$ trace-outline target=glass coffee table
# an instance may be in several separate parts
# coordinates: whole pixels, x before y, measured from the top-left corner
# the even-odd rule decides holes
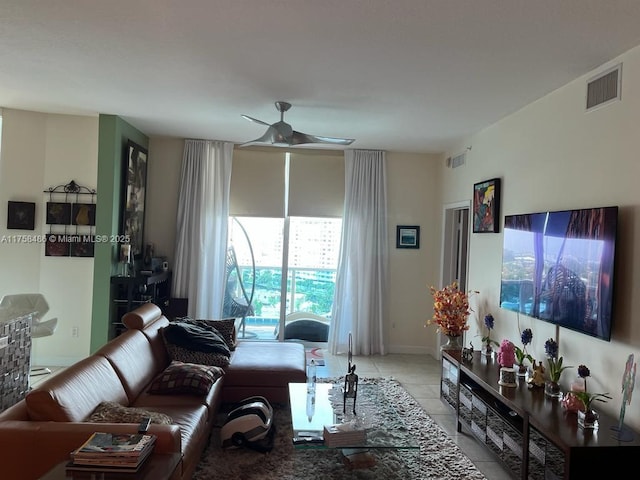
[[[419,443],[407,428],[399,415],[395,406],[384,394],[379,386],[374,384],[359,384],[355,408],[357,413],[353,414],[353,399],[347,399],[346,412],[343,412],[343,402],[342,385],[329,383],[317,383],[314,391],[308,392],[306,383],[289,383],[290,405],[293,430],[293,442],[296,449],[338,449],[347,457],[363,454],[377,450],[408,450],[419,454]],[[336,447],[328,447],[323,440],[324,426],[353,422],[358,429],[365,429],[364,441],[359,441],[355,444],[343,445]]]

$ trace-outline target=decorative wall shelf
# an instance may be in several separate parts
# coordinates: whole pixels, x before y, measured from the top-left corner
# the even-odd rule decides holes
[[[93,257],[95,241],[96,190],[79,184],[72,179],[69,183],[51,187],[43,192],[49,194],[49,200],[46,204],[46,223],[50,225],[45,244],[45,256],[56,256]]]

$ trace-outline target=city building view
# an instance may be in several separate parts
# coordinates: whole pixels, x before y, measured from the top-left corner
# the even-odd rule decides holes
[[[229,240],[234,250],[242,281],[234,284],[233,298],[252,304],[246,319],[247,328],[258,325],[273,326],[275,333],[284,304],[284,316],[303,311],[330,321],[334,293],[341,238],[342,218],[330,218],[290,217],[287,222],[284,218],[232,217],[229,224]],[[282,281],[283,271],[287,272],[285,286]]]

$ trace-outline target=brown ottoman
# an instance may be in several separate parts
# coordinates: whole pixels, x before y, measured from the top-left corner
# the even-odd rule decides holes
[[[223,402],[238,402],[250,396],[259,395],[264,397],[272,403],[288,403],[288,383],[306,383],[305,352],[303,344],[286,342],[266,342],[240,341],[232,353],[230,364],[225,370],[222,398]]]

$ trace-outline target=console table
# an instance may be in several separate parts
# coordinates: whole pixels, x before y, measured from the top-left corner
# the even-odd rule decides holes
[[[626,442],[617,440],[611,427],[618,425],[618,419],[600,412],[599,428],[595,430],[583,429],[578,426],[576,413],[565,412],[559,400],[546,397],[543,388],[530,388],[525,381],[519,379],[517,387],[504,387],[499,385],[499,365],[495,359],[482,355],[476,350],[472,362],[463,362],[459,351],[449,350],[442,353],[441,398],[455,410],[457,419],[457,430],[470,433],[499,459],[516,478],[537,480],[554,479],[576,479],[595,478],[595,474],[606,472],[610,474],[635,468],[636,455],[640,454],[640,435],[634,432],[632,441]]]

